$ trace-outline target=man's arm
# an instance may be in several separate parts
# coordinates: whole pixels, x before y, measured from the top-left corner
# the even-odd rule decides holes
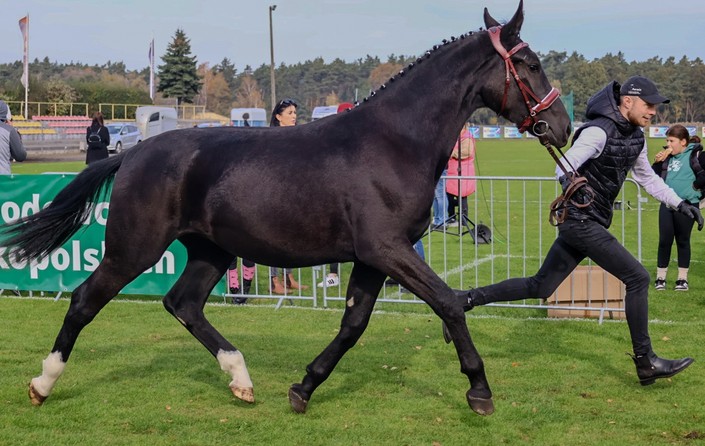
[[[560,160],[569,172],[576,170],[589,159],[597,158],[603,151],[607,138],[606,133],[599,127],[593,126],[585,129],[581,132],[578,138],[573,145],[564,155]],[[557,179],[565,175],[561,168],[557,166],[555,172]]]
[[[682,200],[670,187],[666,185],[662,178],[656,174],[649,163],[646,144],[645,142],[644,147],[632,169],[632,176],[635,181],[644,188],[645,191],[661,202],[672,208],[676,209]]]

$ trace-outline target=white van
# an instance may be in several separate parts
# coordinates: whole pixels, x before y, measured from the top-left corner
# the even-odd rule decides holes
[[[328,116],[333,115],[338,113],[338,105],[332,105],[330,106],[318,106],[314,107],[311,118],[313,122],[314,121],[322,118]]]
[[[233,108],[231,111],[231,126],[241,127],[245,126],[245,118],[251,127],[264,127],[268,125],[268,120],[266,110],[261,108]]]
[[[318,106],[314,107],[311,117],[313,121],[351,109],[354,107],[354,104],[347,102],[336,105],[324,106]]]
[[[154,136],[167,131],[172,130],[177,128],[177,114],[176,109],[170,107],[152,106],[144,106],[136,108],[136,123],[141,132],[144,139]]]

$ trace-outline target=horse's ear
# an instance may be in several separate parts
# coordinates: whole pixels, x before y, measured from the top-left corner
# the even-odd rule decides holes
[[[488,29],[495,26],[500,26],[500,23],[495,20],[490,14],[486,6],[484,9],[484,21],[487,29]]]
[[[506,24],[504,28],[508,34],[519,36],[521,28],[523,24],[524,17],[523,8],[523,0],[520,0],[518,8],[511,20]]]

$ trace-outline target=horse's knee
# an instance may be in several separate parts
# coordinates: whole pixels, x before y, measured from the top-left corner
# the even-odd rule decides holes
[[[86,305],[85,302],[80,302],[80,299],[72,302],[64,318],[64,325],[80,331],[92,321],[98,313],[99,309],[94,309]]]
[[[192,324],[197,317],[196,314],[192,308],[183,306],[176,306],[166,299],[162,302],[166,310],[185,327],[188,329]],[[201,310],[201,315],[203,314]]]
[[[363,324],[352,324],[341,328],[339,337],[340,345],[343,349],[348,350],[352,348],[356,343],[362,335],[366,328],[367,324]]]
[[[162,301],[162,303],[166,311],[171,314],[171,315],[176,317],[176,311],[174,306],[170,299],[167,298],[169,297],[164,297]]]

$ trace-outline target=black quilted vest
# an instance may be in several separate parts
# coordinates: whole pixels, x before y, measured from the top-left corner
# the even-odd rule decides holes
[[[635,164],[638,157],[644,146],[645,139],[643,131],[637,126],[623,126],[621,133],[613,120],[605,117],[598,117],[581,127],[576,133],[573,140],[577,139],[581,131],[590,126],[597,126],[604,130],[607,136],[606,144],[600,156],[589,160],[577,169],[580,174],[585,176],[595,193],[594,201],[587,207],[581,209],[568,204],[568,219],[577,220],[594,220],[608,229],[611,224],[613,213],[613,204],[619,193],[628,173]]]

